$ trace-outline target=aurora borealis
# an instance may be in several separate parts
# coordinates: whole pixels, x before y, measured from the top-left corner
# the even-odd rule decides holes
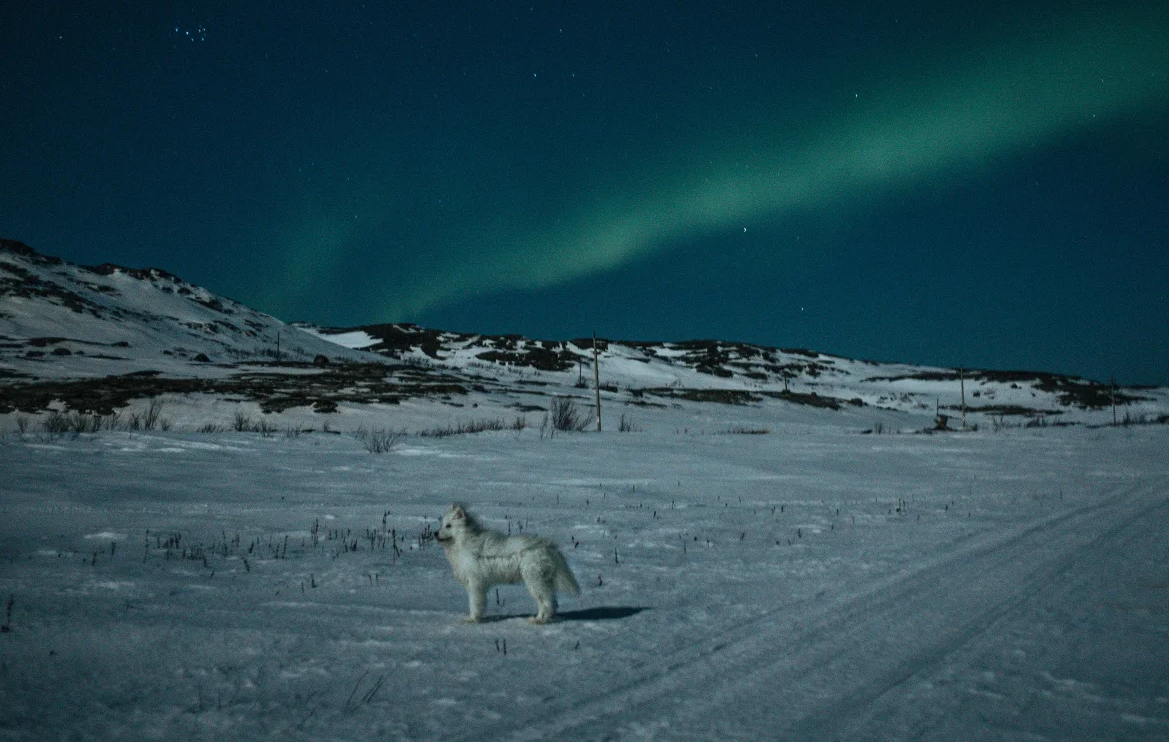
[[[2,96],[7,109],[0,222],[4,235],[74,261],[155,265],[279,316],[334,325],[404,320],[464,331],[660,339],[710,336],[905,362],[1035,368],[1146,383],[1169,383],[1169,208],[1169,6],[1162,2],[1107,4],[984,3],[941,7],[911,2],[611,5],[312,3],[165,3],[45,4],[5,12]]]

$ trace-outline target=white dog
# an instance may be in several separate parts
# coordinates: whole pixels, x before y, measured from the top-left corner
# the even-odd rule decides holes
[[[510,536],[484,528],[462,505],[455,503],[443,517],[435,537],[442,547],[457,579],[467,589],[471,611],[466,622],[479,622],[484,614],[487,592],[492,585],[524,582],[537,607],[537,614],[529,620],[533,623],[542,624],[553,618],[557,608],[556,591],[575,595],[579,593],[579,586],[563,555],[550,539],[529,535]]]

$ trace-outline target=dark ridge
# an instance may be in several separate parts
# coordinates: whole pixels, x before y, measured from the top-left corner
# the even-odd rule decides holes
[[[187,283],[174,274],[159,268],[132,268],[111,263],[104,263],[97,266],[78,266],[90,272],[101,275],[111,275],[116,272],[121,272],[138,279],[148,280],[153,279],[166,279],[179,284]]]
[[[640,389],[630,389],[632,396],[636,399],[648,394],[659,397],[674,398],[697,402],[711,402],[724,404],[745,405],[761,401],[762,397],[745,390],[705,388],[649,387]]]
[[[74,265],[84,270],[101,275],[109,275],[117,271],[123,272],[136,278],[143,279],[162,278],[169,279],[177,283],[185,283],[181,278],[162,269],[156,268],[131,268],[110,263],[106,263],[96,266],[88,266],[71,263],[60,258],[41,254],[23,242],[4,238],[0,238],[0,251],[10,252],[43,264],[54,265]]]
[[[59,258],[54,258],[42,255],[38,253],[25,243],[15,240],[0,238],[0,251],[6,251],[42,262],[53,264],[58,264],[62,262]]]
[[[575,367],[580,357],[566,349],[558,352],[541,347],[536,347],[521,351],[510,351],[492,350],[477,354],[476,358],[505,365],[523,366],[545,371],[566,371]]]
[[[374,345],[365,349],[388,354],[397,354],[417,347],[429,357],[438,359],[438,351],[441,347],[444,333],[410,324],[376,324],[343,329],[342,332],[363,331],[379,341]]]
[[[579,338],[568,341],[579,348],[593,350],[594,339],[590,337],[588,338]],[[602,338],[596,338],[597,351],[602,352],[608,349],[610,341]]]

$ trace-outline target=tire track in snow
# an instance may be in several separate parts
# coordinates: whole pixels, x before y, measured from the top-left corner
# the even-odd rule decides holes
[[[1165,487],[1146,485],[1092,504],[1053,515],[1007,530],[988,534],[929,557],[928,561],[877,582],[865,591],[818,605],[788,603],[672,652],[635,679],[585,701],[552,708],[519,723],[479,732],[476,736],[519,741],[565,736],[575,739],[670,738],[831,739],[859,709],[910,679],[931,671],[1074,566],[1086,548],[1111,538],[1139,516],[1164,504],[1149,497]]]
[[[1164,640],[1169,630],[1164,601],[1149,594],[1162,578],[1169,520],[1169,499],[1163,486],[1160,502],[1109,528],[1107,533],[1078,551],[1067,570],[1010,610],[994,624],[946,657],[945,663],[917,673],[896,692],[879,696],[853,714],[847,725],[864,733],[837,733],[838,738],[859,738],[879,726],[890,739],[969,739],[970,729],[982,727],[981,739],[1019,739],[1029,735],[1092,742],[1104,739],[1165,739],[1169,726],[1169,681],[1163,670],[1169,666],[1169,647]]]
[[[992,570],[979,579],[1002,598],[957,624],[955,629],[898,659],[893,665],[842,696],[829,702],[782,730],[782,739],[856,739],[851,729],[858,713],[869,709],[875,701],[912,680],[931,675],[946,664],[954,654],[967,647],[1005,620],[1026,610],[1026,606],[1045,591],[1062,588],[1066,583],[1065,576],[1079,565],[1092,558],[1098,549],[1110,547],[1137,522],[1167,504],[1162,497],[1150,502],[1140,494],[1154,494],[1158,490],[1150,487],[1148,493],[1138,490],[1126,496],[1122,515],[1098,526],[1094,533],[1080,533],[1075,527],[1090,515],[1095,516],[1101,508],[1062,521],[1057,529],[1042,527],[1031,535],[1048,541],[1048,545],[1068,537],[1067,545],[1061,548],[1057,545],[1049,560],[1038,565],[1008,590],[998,589],[996,583],[1000,575]],[[1024,562],[1033,555],[1029,547],[1041,545],[1020,539],[984,556],[992,559],[999,571]],[[960,593],[940,584],[922,594],[926,600],[953,598],[945,615],[960,616],[971,598],[969,585]],[[1115,503],[1103,503],[1103,509]]]

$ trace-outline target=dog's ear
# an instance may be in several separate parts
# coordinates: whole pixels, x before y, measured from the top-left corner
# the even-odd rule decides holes
[[[461,505],[456,504],[451,506],[452,517],[456,520],[466,520],[466,513],[464,509]]]

